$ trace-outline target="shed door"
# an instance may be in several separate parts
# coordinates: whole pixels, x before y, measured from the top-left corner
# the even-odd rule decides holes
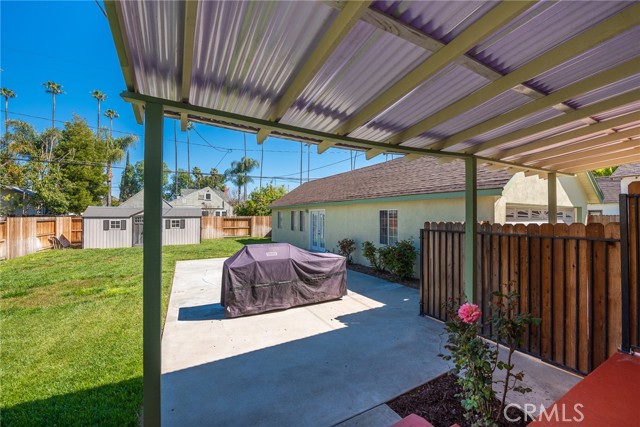
[[[325,210],[316,210],[314,211],[310,211],[309,220],[310,218],[310,224],[309,228],[310,232],[310,250],[325,252],[325,240],[324,236],[325,220]]]
[[[143,245],[143,232],[144,216],[135,216],[133,219],[133,246],[139,246]]]

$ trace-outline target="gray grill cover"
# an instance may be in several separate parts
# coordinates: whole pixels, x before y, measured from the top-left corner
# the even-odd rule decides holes
[[[246,246],[224,262],[221,295],[221,303],[225,308],[225,317],[230,318],[314,303],[338,299],[347,294],[346,277],[346,258],[331,253],[312,253],[285,243],[275,243],[273,244],[256,244]]]

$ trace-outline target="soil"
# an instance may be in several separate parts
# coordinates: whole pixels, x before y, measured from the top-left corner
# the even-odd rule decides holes
[[[436,427],[449,427],[457,422],[462,427],[469,427],[470,423],[464,417],[465,411],[456,395],[462,391],[461,386],[456,383],[456,377],[451,374],[445,374],[387,403],[391,408],[403,418],[413,413],[424,418]],[[502,415],[497,424],[500,427],[524,427],[532,420],[524,421],[523,413],[516,408],[509,408],[509,418],[513,419],[520,418],[521,422],[511,422],[505,419]],[[499,407],[499,401],[496,399],[496,412]]]
[[[377,271],[371,267],[353,263],[349,263],[347,266],[348,269],[380,278],[389,281],[402,284],[408,286],[412,288],[419,289],[420,284],[419,279],[400,280],[393,274],[389,272],[385,271]]]

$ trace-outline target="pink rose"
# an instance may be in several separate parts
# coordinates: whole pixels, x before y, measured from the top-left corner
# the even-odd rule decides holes
[[[477,305],[469,303],[464,303],[466,304],[461,305],[458,311],[458,315],[464,323],[470,324],[474,323],[480,319],[482,313]]]

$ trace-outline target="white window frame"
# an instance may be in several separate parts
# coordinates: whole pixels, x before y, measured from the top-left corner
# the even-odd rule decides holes
[[[180,229],[180,219],[170,219],[170,229]]]
[[[391,246],[399,241],[399,209],[388,208],[390,209],[380,209],[378,212],[378,227],[379,237],[378,242],[382,245]],[[389,218],[389,212],[395,212],[396,225],[395,228],[395,236],[392,236]],[[383,240],[382,229],[382,225],[381,221],[383,212],[386,212],[386,224],[387,224],[385,237]]]
[[[213,199],[212,198],[211,193],[206,193],[205,196],[205,200],[209,201]]]
[[[277,227],[278,229],[282,229],[283,218],[283,214],[282,211],[277,211]]]
[[[120,230],[121,228],[121,220],[110,220],[110,230],[114,230],[115,229]]]

